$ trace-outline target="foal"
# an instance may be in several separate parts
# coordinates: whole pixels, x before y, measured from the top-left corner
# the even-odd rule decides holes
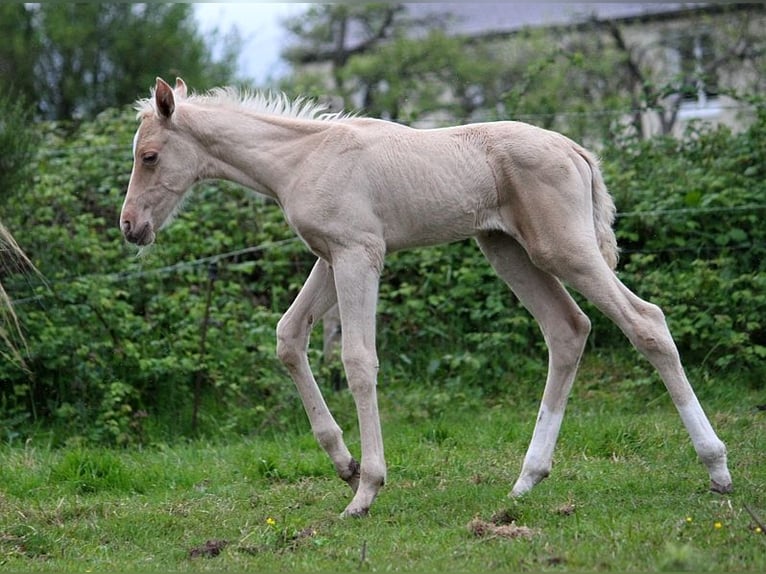
[[[375,315],[379,280],[387,252],[475,237],[484,255],[540,325],[549,350],[548,375],[532,438],[511,496],[521,496],[548,475],[565,407],[591,324],[562,285],[563,281],[581,293],[620,327],[631,342],[659,372],[717,492],[731,491],[725,444],[715,434],[686,377],[661,310],[633,294],[616,276],[617,248],[612,226],[615,209],[593,155],[562,135],[518,122],[495,122],[432,130],[418,130],[379,120],[320,114],[315,106],[260,96],[242,99],[231,90],[218,89],[205,96],[189,95],[181,78],[173,88],[158,78],[151,97],[138,103],[140,123],[133,142],[134,165],[120,218],[120,227],[127,241],[143,246],[154,242],[157,230],[169,221],[193,182],[214,178],[234,181],[276,200],[288,223],[318,258],[303,288],[277,326],[277,352],[298,389],[315,436],[355,494],[343,515],[365,515],[387,477],[376,393],[377,370]],[[357,410],[361,439],[361,465],[352,457],[311,373],[306,351],[311,328],[337,301],[343,330],[341,357]]]

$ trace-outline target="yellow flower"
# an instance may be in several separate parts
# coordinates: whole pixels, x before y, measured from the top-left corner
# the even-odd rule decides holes
[[[723,525],[722,524],[720,521],[716,521],[714,524],[714,528],[717,529],[721,529]]]
[[[274,526],[276,525],[276,521],[274,518],[270,517],[269,516],[266,520],[266,524],[270,526]]]
[[[757,526],[755,529],[755,533],[759,534],[762,533],[762,530],[760,526]]]
[[[686,518],[686,522],[688,523],[692,523],[693,520],[691,516],[687,516]]]

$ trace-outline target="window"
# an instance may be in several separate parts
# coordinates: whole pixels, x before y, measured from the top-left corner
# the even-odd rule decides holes
[[[704,30],[696,31],[685,31],[669,38],[669,45],[671,56],[669,64],[674,77],[673,83],[681,99],[679,103],[679,119],[683,120],[694,119],[710,119],[718,116],[721,111],[717,90],[715,72],[713,68],[714,59],[713,40],[711,32]]]

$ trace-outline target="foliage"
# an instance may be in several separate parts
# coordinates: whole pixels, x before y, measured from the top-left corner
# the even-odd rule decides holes
[[[351,55],[366,52],[373,49],[405,25],[401,16],[404,12],[404,5],[395,3],[380,3],[370,2],[357,5],[346,3],[312,5],[300,16],[289,18],[283,23],[293,39],[283,53],[286,60],[298,65],[303,65],[319,62],[331,62],[335,90],[343,91],[343,81],[339,74]]]
[[[487,53],[469,49],[461,39],[449,36],[440,30],[432,30],[423,38],[398,37],[371,53],[354,56],[342,70],[341,75],[352,92],[363,91],[364,111],[369,115],[408,123],[437,112],[449,112],[451,116],[463,120],[469,118],[471,113],[480,104],[490,108],[490,103],[482,100],[476,101],[477,96],[487,97],[479,88],[481,82],[492,77],[492,67],[496,61]]]
[[[59,2],[28,4],[12,2],[0,7],[0,23],[4,39],[0,54],[0,85],[22,95],[37,106],[38,113],[48,119],[90,118],[108,107],[127,105],[135,99],[138,89],[149,88],[158,74],[170,78],[180,74],[193,85],[209,87],[230,81],[233,74],[240,42],[236,34],[205,40],[197,29],[191,5],[175,3],[67,3]],[[211,44],[222,42],[221,56],[213,58]]]
[[[618,239],[623,249],[622,277],[641,294],[662,305],[668,314],[671,328],[689,359],[719,368],[741,369],[752,383],[758,384],[763,375],[763,360],[766,355],[766,299],[763,288],[766,269],[766,233],[762,221],[766,207],[764,203],[764,166],[766,162],[766,110],[762,104],[757,107],[756,118],[745,132],[735,135],[723,126],[716,129],[693,127],[681,140],[667,137],[628,142],[607,151],[605,165],[607,179],[621,213],[617,226]]]
[[[365,114],[423,126],[439,126],[456,122],[509,119],[525,121],[568,134],[578,141],[599,142],[629,131],[639,134],[672,133],[685,98],[698,99],[700,90],[741,99],[739,94],[758,93],[763,89],[764,47],[761,6],[705,6],[689,12],[681,19],[656,20],[647,29],[635,28],[644,24],[593,18],[569,26],[537,27],[462,36],[451,27],[450,8],[429,9],[420,4],[382,6],[368,3],[355,7],[341,4],[314,6],[285,23],[294,40],[284,57],[294,66],[294,74],[282,84],[288,92],[317,86],[344,100],[347,108],[360,109]],[[695,41],[705,44],[702,56],[694,55]],[[679,66],[670,63],[671,53],[679,55]]]
[[[0,364],[0,383],[6,432],[10,435],[31,420],[53,422],[63,438],[122,444],[144,440],[148,432],[155,437],[191,433],[191,405],[204,398],[191,392],[196,383],[203,385],[205,403],[223,406],[203,411],[197,432],[247,431],[269,415],[279,420],[283,414],[272,410],[294,399],[281,399],[290,389],[276,364],[273,333],[279,311],[285,309],[313,260],[294,239],[282,246],[278,254],[265,248],[225,259],[214,282],[209,281],[206,258],[245,248],[277,242],[290,236],[277,208],[239,188],[221,185],[199,187],[199,199],[169,228],[161,245],[139,258],[122,241],[116,222],[130,170],[130,143],[135,125],[132,112],[102,114],[97,121],[71,133],[69,125],[52,124],[44,133],[44,151],[39,155],[33,190],[7,197],[6,214],[8,225],[18,230],[18,239],[47,281],[30,285],[26,276],[11,276],[6,286],[17,301],[18,316],[27,333],[29,374],[8,363]],[[202,331],[208,337],[204,356],[200,356]],[[208,323],[203,325],[209,291],[211,298]]]
[[[2,283],[0,283],[0,344],[0,358],[22,368],[26,367],[18,347],[24,343],[23,335],[11,300]],[[5,269],[19,270],[17,268],[28,266],[29,262],[8,230],[0,222],[0,268],[5,276]]]
[[[0,190],[27,190],[31,180],[30,166],[34,157],[37,141],[36,133],[30,123],[30,114],[22,101],[0,94]],[[0,285],[0,358],[23,368],[24,362],[18,349],[24,344],[22,332],[9,297],[2,283]],[[11,232],[0,221],[0,279],[4,280],[7,275],[31,270],[31,266],[23,251],[18,245]],[[0,206],[5,196],[0,195]]]
[[[274,327],[313,265],[313,256],[293,237],[276,206],[240,188],[222,184],[199,185],[185,212],[161,234],[158,245],[138,257],[121,239],[116,222],[130,170],[130,144],[135,124],[130,111],[111,111],[77,127],[66,124],[41,125],[42,148],[36,160],[34,185],[28,191],[11,190],[5,200],[5,220],[47,282],[12,273],[5,281],[27,335],[29,373],[10,363],[0,364],[0,413],[8,440],[31,432],[31,423],[55,428],[57,440],[111,444],[149,443],[179,436],[222,436],[290,425],[303,417],[297,396],[275,357]],[[701,365],[710,377],[724,371],[739,374],[742,386],[762,386],[765,326],[763,198],[766,114],[762,110],[746,132],[696,129],[681,139],[623,140],[604,150],[604,171],[621,211],[617,231],[624,249],[620,275],[629,286],[665,308],[687,365]],[[380,293],[379,344],[382,389],[415,380],[429,398],[416,410],[426,417],[442,414],[455,397],[470,402],[503,396],[513,384],[527,389],[542,382],[547,361],[539,328],[494,275],[471,241],[394,254],[387,261]],[[594,325],[591,347],[607,353],[627,351],[627,343],[612,324],[585,304]],[[309,356],[323,378],[329,373],[316,349]],[[656,382],[644,375],[635,381]]]
[[[32,13],[23,2],[2,2],[0,6],[0,37],[4,38],[0,46],[0,86],[2,86],[2,96],[23,96],[30,97],[35,92],[35,64],[41,53],[41,41],[35,30]]]
[[[31,122],[31,111],[22,99],[0,92],[0,205],[10,190],[26,189],[31,181],[31,167],[38,145],[36,129]]]

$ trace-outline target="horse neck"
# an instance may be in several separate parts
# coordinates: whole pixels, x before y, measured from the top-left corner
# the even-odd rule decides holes
[[[222,179],[238,183],[277,200],[296,173],[297,167],[315,146],[312,140],[329,127],[328,122],[256,113],[248,110],[206,107],[198,106],[184,114],[184,127],[205,151],[207,161],[203,163],[200,179]]]

